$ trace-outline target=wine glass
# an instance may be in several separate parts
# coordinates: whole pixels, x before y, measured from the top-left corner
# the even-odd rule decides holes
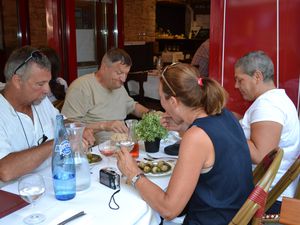
[[[114,155],[117,150],[117,147],[115,142],[110,140],[108,140],[104,142],[99,145],[98,144],[98,149],[101,154],[107,157],[108,161],[108,164],[110,164],[110,158]]]
[[[128,138],[127,140],[120,140],[122,141],[118,142],[118,146],[123,147],[124,147],[130,152],[132,151],[135,144],[134,140],[133,142],[132,139]]]
[[[23,176],[19,179],[18,184],[18,189],[20,197],[32,205],[32,209],[34,208],[34,204],[37,200],[41,198],[45,192],[45,184],[42,176],[38,174],[30,174]],[[31,225],[40,223],[44,221],[46,217],[43,214],[39,213],[33,213],[26,217],[25,217],[23,221],[27,224]]]

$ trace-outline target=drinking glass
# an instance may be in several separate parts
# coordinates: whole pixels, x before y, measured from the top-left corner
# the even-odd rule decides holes
[[[42,176],[38,174],[30,174],[23,176],[19,179],[18,184],[18,189],[20,197],[32,205],[31,209],[34,209],[34,205],[36,201],[42,197],[45,192],[45,184]],[[36,224],[43,222],[45,220],[45,216],[43,214],[39,213],[33,213],[23,219],[24,222],[29,225]]]
[[[139,146],[137,138],[135,132],[135,128],[138,122],[138,120],[134,119],[128,119],[130,120],[125,120],[125,123],[128,128],[128,136],[126,142],[125,141],[122,145],[121,143],[119,144],[125,147],[129,150],[132,157],[137,158],[139,157]],[[132,144],[133,142],[133,146]]]
[[[104,142],[99,145],[98,144],[98,149],[100,153],[106,157],[107,157],[108,161],[109,164],[110,162],[110,158],[114,155],[117,150],[117,147],[115,142],[110,140],[108,140]]]
[[[82,138],[83,132],[85,128],[85,124],[77,122],[72,123],[66,124],[66,129],[69,136],[69,139],[72,150],[74,153],[74,158],[76,169],[76,191],[81,191],[86,189],[90,187],[91,182],[90,173],[90,169],[88,160],[87,155],[87,149],[84,149],[82,142]]]

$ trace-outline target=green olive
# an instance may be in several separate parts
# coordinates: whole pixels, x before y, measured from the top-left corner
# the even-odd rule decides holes
[[[161,169],[159,167],[155,166],[152,168],[152,173],[154,174],[162,172],[161,171]]]
[[[160,160],[159,162],[158,160],[157,166],[161,168],[165,163],[164,161]]]
[[[165,164],[160,167],[160,168],[162,172],[165,172],[169,170],[169,166]]]
[[[143,169],[143,170],[145,173],[149,173],[151,171],[151,167],[150,167],[146,165]]]
[[[143,162],[139,162],[138,166],[142,169],[147,165]]]

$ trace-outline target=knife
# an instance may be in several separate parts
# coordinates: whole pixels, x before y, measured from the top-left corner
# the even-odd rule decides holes
[[[83,211],[80,212],[72,216],[57,224],[58,225],[64,225],[71,221],[84,215],[85,215],[87,214]]]

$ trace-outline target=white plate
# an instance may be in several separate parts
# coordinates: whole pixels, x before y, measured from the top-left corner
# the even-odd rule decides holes
[[[168,171],[159,173],[154,173],[148,172],[150,173],[143,173],[147,176],[152,177],[159,177],[166,176],[172,174],[172,173],[174,169],[174,165],[175,167],[174,163],[168,162],[164,160],[162,160],[172,168]],[[160,160],[156,160],[151,162],[155,162],[154,163],[159,161]],[[143,160],[143,162],[148,162],[150,161]]]
[[[89,165],[92,166],[97,164],[101,162],[102,161],[102,157],[100,155],[96,154],[92,154],[94,153],[90,154],[94,157],[92,162],[89,162]]]

